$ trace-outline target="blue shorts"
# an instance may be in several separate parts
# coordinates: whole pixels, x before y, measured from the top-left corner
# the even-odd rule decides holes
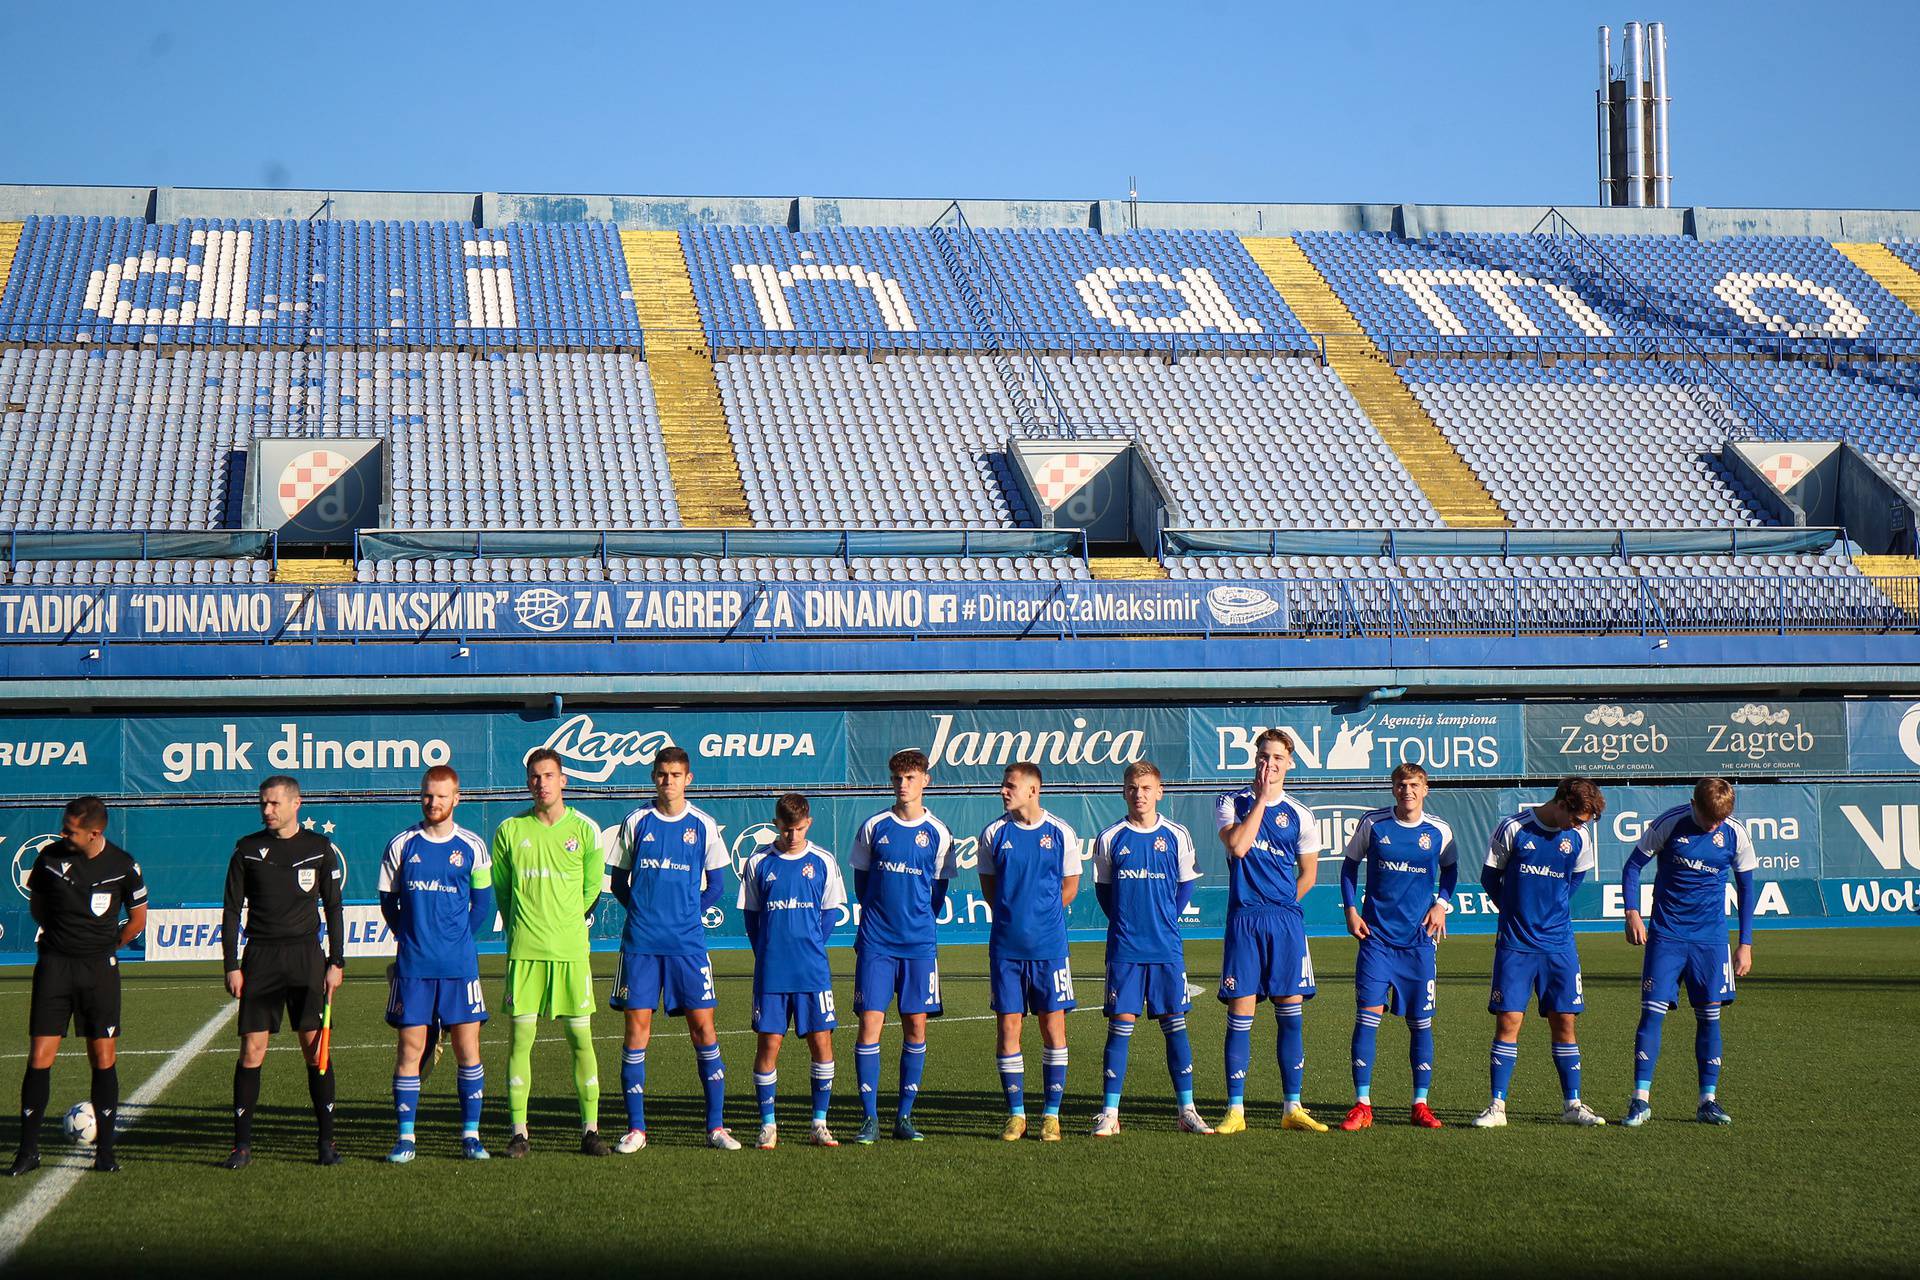
[[[1042,960],[1002,959],[989,951],[991,1009],[997,1014],[1041,1013],[1074,1009],[1076,1002],[1068,957]]]
[[[436,1023],[446,1026],[486,1022],[488,1016],[480,979],[430,978],[404,978],[395,973],[389,980],[389,999],[385,1020],[393,1027],[431,1026]]]
[[[1525,1012],[1531,998],[1537,995],[1540,1013],[1578,1014],[1584,1011],[1583,985],[1578,954],[1572,946],[1553,952],[1528,951],[1495,945],[1488,1010],[1492,1013]]]
[[[1389,1013],[1413,1017],[1430,1016],[1436,1008],[1436,948],[1432,946],[1406,948],[1393,946],[1368,938],[1360,942],[1356,959],[1355,986],[1357,1004],[1361,1007],[1384,1006]]]
[[[624,952],[619,953],[609,1006],[615,1010],[664,1008],[670,1016],[680,1016],[690,1010],[714,1008],[716,1003],[711,964],[707,955],[664,955]]]
[[[1109,962],[1106,967],[1104,1015],[1111,1018],[1117,1014],[1146,1015],[1154,1019],[1187,1012],[1191,1007],[1191,1000],[1187,993],[1187,978],[1183,965],[1172,963],[1143,963]]]
[[[1254,914],[1238,913],[1229,915],[1225,928],[1222,969],[1218,998],[1223,1002],[1250,996],[1258,998],[1314,997],[1316,987],[1301,915],[1291,912],[1277,911]]]
[[[900,957],[856,950],[854,1009],[857,1014],[872,1011],[884,1013],[891,1003],[897,1002],[900,1013],[940,1016],[943,1010],[937,960]]]
[[[1684,978],[1690,1006],[1697,1009],[1707,1004],[1731,1004],[1735,998],[1735,985],[1730,948],[1724,940],[1692,942],[1665,938],[1654,932],[1648,937],[1643,964],[1643,1001],[1663,1003],[1670,1009],[1676,1007],[1679,982]]]
[[[818,1032],[830,1032],[837,1029],[833,990],[810,993],[755,993],[752,1030],[766,1034],[785,1034],[790,1024],[797,1034],[808,1035]]]

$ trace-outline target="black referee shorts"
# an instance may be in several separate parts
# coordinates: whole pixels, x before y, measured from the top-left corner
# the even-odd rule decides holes
[[[43,952],[38,959],[33,972],[30,1017],[30,1036],[66,1036],[70,1022],[77,1034],[89,1039],[113,1038],[119,1034],[121,1011],[120,972],[115,955],[78,957]]]
[[[283,1007],[294,1031],[317,1031],[321,1026],[325,1003],[324,957],[317,940],[280,944],[255,941],[248,943],[241,962],[243,985],[238,1017],[239,1033],[279,1032]]]

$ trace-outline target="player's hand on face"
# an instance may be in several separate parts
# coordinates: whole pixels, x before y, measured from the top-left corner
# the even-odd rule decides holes
[[[341,967],[328,965],[325,972],[325,992],[328,998],[332,997],[337,990],[343,980],[343,971]]]
[[[1752,966],[1752,944],[1741,944],[1735,948],[1733,960],[1734,964],[1734,973],[1737,978],[1744,978],[1750,973]]]
[[[243,990],[243,976],[241,971],[236,969],[225,974],[225,986],[230,996],[236,1000],[241,998]]]
[[[1446,937],[1446,909],[1443,903],[1435,903],[1430,907],[1424,922],[1424,928],[1429,938],[1437,942]]]
[[[1366,940],[1370,935],[1370,930],[1356,908],[1349,907],[1345,909],[1347,928],[1350,935],[1359,940]]]
[[[1632,946],[1643,946],[1648,938],[1642,916],[1636,911],[1629,911],[1625,918],[1627,939]]]

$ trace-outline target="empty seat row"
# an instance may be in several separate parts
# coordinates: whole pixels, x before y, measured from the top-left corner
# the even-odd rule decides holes
[[[596,557],[478,557],[469,559],[363,560],[357,564],[357,580],[368,583],[597,581],[670,582],[1064,581],[1088,579],[1086,563],[1078,558],[1042,556],[1008,557],[882,556],[827,557],[610,557],[603,561]]]

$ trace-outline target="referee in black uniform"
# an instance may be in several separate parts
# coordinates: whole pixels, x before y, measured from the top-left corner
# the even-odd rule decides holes
[[[120,973],[115,955],[145,928],[147,893],[139,866],[128,853],[105,839],[107,808],[100,798],[89,796],[73,800],[64,809],[61,837],[40,851],[27,880],[31,915],[40,927],[38,958],[32,978],[29,1063],[22,1086],[20,1146],[8,1176],[20,1176],[40,1167],[39,1133],[49,1103],[51,1069],[70,1021],[86,1039],[92,1067],[91,1100],[97,1120],[95,1171],[119,1172],[114,1153],[114,1127],[120,1099],[115,1050],[121,1015]]]
[[[240,1002],[238,1020],[242,1044],[234,1078],[235,1138],[224,1167],[239,1170],[251,1162],[251,1126],[260,1091],[261,1070],[271,1034],[279,1030],[284,1008],[307,1058],[309,1090],[318,1129],[318,1164],[335,1165],[341,1158],[333,1140],[334,1070],[323,1073],[313,1064],[325,1006],[342,980],[344,931],[342,904],[343,857],[331,840],[301,826],[301,790],[295,778],[277,774],[259,784],[259,802],[263,828],[235,845],[225,885],[222,938],[226,988]],[[237,951],[244,908],[247,944],[243,961]],[[322,912],[328,933],[325,958],[317,934]]]

